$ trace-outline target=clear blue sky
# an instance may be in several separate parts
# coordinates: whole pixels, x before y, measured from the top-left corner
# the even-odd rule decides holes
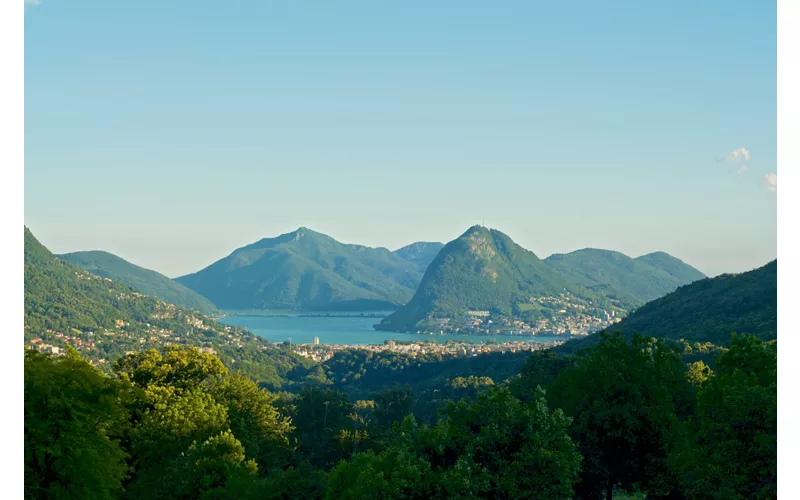
[[[306,226],[344,241],[393,249],[415,241],[448,241],[483,220],[541,256],[588,247],[616,249],[632,256],[663,249],[710,274],[749,270],[776,256],[776,203],[762,176],[776,172],[776,9],[772,1],[536,1],[187,2],[42,0],[25,8],[25,221],[37,237],[55,253],[100,248],[172,277],[197,270],[244,244]],[[739,147],[749,153],[730,156]]]

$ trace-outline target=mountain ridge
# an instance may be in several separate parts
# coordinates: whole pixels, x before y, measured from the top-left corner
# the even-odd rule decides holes
[[[445,245],[439,242],[426,242],[420,241],[407,245],[396,250],[393,253],[417,265],[421,273],[423,273]]]
[[[680,260],[663,252],[656,252],[637,258],[632,258],[620,252],[593,248],[585,248],[568,253],[551,255],[545,261],[575,282],[594,289],[603,286],[610,287],[609,293],[617,293],[628,308],[632,308],[669,293],[679,286],[695,280],[705,278],[704,274]]]
[[[153,296],[169,303],[197,310],[208,315],[217,311],[216,307],[207,299],[194,291],[155,271],[138,266],[114,254],[100,250],[89,250],[55,255],[60,259],[68,261],[80,267],[93,274],[127,285],[144,294]]]

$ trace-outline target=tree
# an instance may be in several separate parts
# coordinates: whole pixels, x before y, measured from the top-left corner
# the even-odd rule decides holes
[[[273,470],[265,477],[254,479],[253,477],[240,474],[229,478],[225,487],[213,491],[205,496],[221,499],[254,500],[287,500],[291,499],[320,500],[325,497],[326,481],[326,473],[305,463],[282,470]]]
[[[528,358],[519,374],[512,379],[509,387],[514,395],[524,401],[530,401],[537,393],[538,387],[546,388],[553,383],[559,374],[574,363],[574,355],[560,355],[549,350],[535,352]]]
[[[218,357],[210,354],[201,353],[197,348],[180,346],[166,346],[162,352],[153,349],[143,352],[129,355],[115,363],[114,371],[123,379],[127,380],[144,389],[152,385],[169,386],[179,389],[191,389],[207,381],[219,378],[227,374],[227,370]]]
[[[331,474],[326,493],[326,500],[387,499],[431,498],[425,493],[429,491],[428,483],[431,479],[430,463],[407,449],[398,447],[387,450],[377,455],[370,451],[356,454],[349,460],[340,462]]]
[[[200,445],[193,443],[186,452],[170,464],[161,487],[158,491],[159,498],[183,499],[188,500],[199,498],[227,498],[220,495],[232,480],[238,480],[240,485],[244,480],[253,480],[257,473],[257,465],[255,461],[246,459],[244,447],[229,430],[208,439]]]
[[[132,383],[141,390],[142,395],[133,413],[133,428],[130,434],[129,450],[136,472],[127,488],[134,496],[150,496],[160,489],[167,466],[194,442],[202,442],[230,428],[226,404],[218,402],[210,392],[211,387],[228,373],[216,355],[201,353],[197,348],[178,346],[167,346],[161,353],[153,349],[127,356],[116,363],[114,369],[121,380]]]
[[[124,384],[107,377],[74,354],[56,358],[27,350],[24,363],[25,477],[25,497],[33,499],[44,498],[76,499],[81,498],[114,499],[122,492],[122,482],[128,472],[125,453],[119,443],[119,437],[125,429],[128,413],[125,404],[129,394]]]
[[[393,424],[402,422],[405,417],[411,414],[411,409],[414,402],[414,396],[410,387],[407,385],[400,388],[391,388],[377,394],[374,399],[375,403],[375,407],[374,411],[378,426],[384,430],[391,429]]]
[[[229,425],[226,407],[218,402],[208,393],[199,389],[181,391],[170,386],[157,386],[146,389],[148,407],[134,431],[133,449],[139,459],[139,467],[144,468],[158,466],[168,459],[175,456],[184,450],[194,441],[204,441],[213,435],[227,429]]]
[[[136,497],[148,497],[158,491],[165,480],[166,467],[194,442],[204,442],[211,437],[228,429],[229,425],[226,407],[214,400],[211,394],[199,388],[185,391],[169,386],[151,386],[146,391],[146,406],[140,420],[133,429],[130,448],[137,472],[133,482],[128,488]]]
[[[221,380],[213,389],[214,397],[219,404],[226,406],[231,431],[241,442],[248,456],[255,459],[262,467],[264,471],[284,465],[288,459],[288,435],[293,429],[290,418],[281,416],[274,406],[275,396],[257,386],[252,380],[242,375],[235,374]]]
[[[694,387],[699,388],[703,386],[713,374],[713,371],[702,361],[696,361],[688,365],[687,377],[689,381]]]
[[[703,499],[776,498],[777,491],[777,343],[763,342],[754,337],[733,335],[730,349],[722,355],[716,363],[717,373],[706,381],[698,393],[697,416],[688,422],[686,436],[670,459],[689,497]]]
[[[295,407],[292,420],[295,426],[292,436],[296,439],[299,449],[311,463],[318,467],[327,468],[332,466],[341,458],[347,455],[347,450],[352,450],[352,445],[342,441],[342,433],[348,431],[352,425],[352,421],[349,417],[352,412],[352,406],[345,395],[335,390],[327,390],[314,386],[303,388],[295,401]]]
[[[493,389],[479,395],[474,403],[465,402],[451,403],[444,413],[443,419],[432,429],[423,446],[434,464],[448,464],[453,467],[463,464],[475,464],[487,474],[489,496],[508,498],[572,498],[574,484],[578,478],[580,455],[567,433],[570,421],[561,410],[549,411],[544,391],[540,389],[533,397],[530,404],[526,404],[514,397],[508,389]]]
[[[676,437],[678,420],[676,412],[690,413],[691,388],[685,374],[685,368],[675,347],[637,335],[628,343],[622,335],[602,333],[599,343],[579,353],[576,364],[560,373],[548,392],[554,405],[561,408],[574,419],[569,433],[578,443],[584,460],[581,481],[577,491],[583,498],[600,498],[603,494],[610,499],[616,486],[626,489],[637,487],[655,495],[665,495],[675,488],[675,479],[668,473],[667,460]]]
[[[474,403],[461,402],[451,403],[435,427],[417,426],[413,417],[407,417],[397,429],[395,440],[381,453],[360,453],[338,464],[329,478],[328,498],[418,498],[422,499],[469,498],[572,498],[572,485],[577,480],[580,458],[566,431],[570,421],[558,410],[552,413],[548,408],[542,391],[536,396],[534,404],[525,405],[504,388],[481,394]]]

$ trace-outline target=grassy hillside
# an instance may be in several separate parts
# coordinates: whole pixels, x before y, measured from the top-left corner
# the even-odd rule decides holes
[[[236,250],[229,256],[196,273],[181,277],[175,280],[206,297],[219,307],[225,309],[336,310],[377,309],[393,308],[409,300],[422,275],[417,266],[385,249],[343,244],[325,235],[303,228],[274,238],[267,238]]]
[[[213,303],[196,292],[157,272],[139,267],[115,255],[102,251],[84,251],[58,255],[60,259],[68,261],[98,276],[109,278],[113,281],[127,285],[140,292],[160,299],[169,303],[200,311],[206,314],[215,312],[216,308]]]
[[[712,278],[707,278],[682,287],[667,295],[646,304],[632,313],[612,328],[629,335],[636,332],[652,337],[704,342],[725,346],[730,344],[731,333],[750,334],[765,340],[777,339],[777,261],[773,261],[758,269],[740,274],[727,274]],[[570,352],[597,342],[594,335],[583,339],[573,340],[555,349],[561,352]]]

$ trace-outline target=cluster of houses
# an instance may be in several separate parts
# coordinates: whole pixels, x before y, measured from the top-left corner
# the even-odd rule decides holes
[[[182,332],[157,327],[148,323],[139,326],[144,328],[129,329],[130,325],[122,320],[115,320],[113,329],[102,329],[92,332],[84,332],[74,329],[69,333],[51,330],[42,331],[39,335],[26,341],[25,348],[59,356],[66,353],[66,345],[80,351],[93,365],[104,365],[110,363],[106,352],[109,346],[126,349],[125,355],[138,351],[177,344],[197,345],[197,338],[193,333],[195,328],[205,328],[203,321],[193,316],[186,316],[188,331]],[[222,331],[217,332],[216,342],[242,348],[247,342],[233,327],[225,326]],[[199,350],[205,353],[216,354],[217,350],[207,344]],[[275,349],[273,345],[265,342],[259,344],[262,350]]]
[[[438,318],[431,321],[429,327],[416,330],[417,334],[455,334],[490,335],[553,336],[587,335],[601,330],[621,320],[621,311],[598,307],[590,302],[566,292],[556,296],[531,297],[529,307],[540,312],[539,319],[527,321],[517,317],[495,314],[485,310],[469,310],[464,314],[452,317]]]
[[[337,351],[356,349],[374,352],[382,352],[386,351],[406,354],[415,357],[419,355],[439,355],[445,357],[468,357],[497,352],[510,353],[548,349],[562,343],[562,341],[536,342],[526,341],[510,341],[478,343],[455,341],[449,341],[445,343],[427,341],[407,342],[399,343],[389,339],[383,344],[361,345],[329,345],[307,344],[299,345],[293,350],[297,355],[320,362],[324,362],[334,356]]]

